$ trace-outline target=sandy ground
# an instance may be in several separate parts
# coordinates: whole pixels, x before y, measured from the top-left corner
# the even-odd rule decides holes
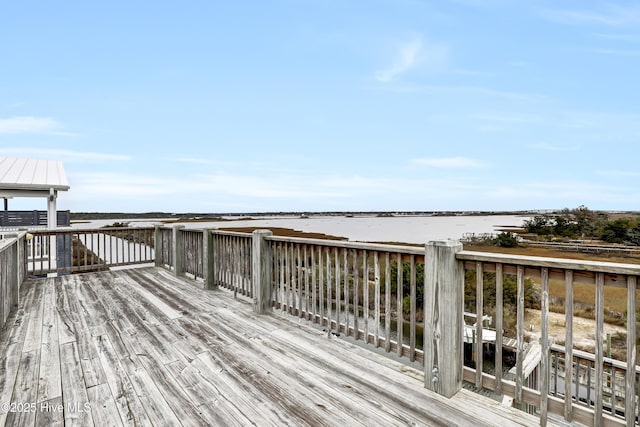
[[[586,349],[595,347],[595,320],[573,317],[573,336],[574,348]],[[549,335],[554,338],[554,342],[558,344],[563,344],[565,339],[565,315],[558,313],[549,313]],[[525,325],[529,325],[525,332],[525,336],[529,337],[533,340],[539,340],[541,333],[541,312],[538,310],[527,309],[525,316]],[[626,334],[626,328],[604,323],[605,340],[607,332],[611,334],[622,333]]]

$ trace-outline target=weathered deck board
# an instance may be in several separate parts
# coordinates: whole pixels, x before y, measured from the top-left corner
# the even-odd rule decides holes
[[[34,292],[29,292],[21,298],[17,311],[8,317],[1,335],[0,336],[0,349],[2,352],[0,355],[0,403],[11,403],[14,389],[18,373],[22,350],[26,336],[28,323],[25,318],[25,307],[29,307],[33,306]],[[0,408],[0,425],[5,425],[8,412]]]
[[[24,284],[18,312],[8,319],[12,328],[4,330],[0,339],[0,401],[38,405],[34,413],[0,412],[0,424],[51,425],[215,425],[538,425],[537,418],[501,406],[496,402],[463,391],[450,400],[424,389],[420,372],[339,338],[332,338],[294,317],[255,314],[248,303],[233,298],[233,292],[204,290],[161,269],[145,268],[32,280]]]
[[[127,425],[149,426],[151,424],[146,414],[123,366],[114,347],[111,343],[109,336],[102,336],[94,337],[94,342],[97,348],[101,363],[111,392],[115,400],[116,407],[120,415],[122,422]],[[129,354],[125,352],[125,358]]]
[[[62,397],[58,331],[57,324],[55,290],[53,281],[47,281],[43,287],[45,294],[43,306],[42,345],[41,346],[39,375],[38,392],[37,402],[43,402]]]
[[[71,425],[84,426],[93,424],[91,411],[87,410],[88,396],[78,350],[78,346],[76,342],[71,342],[60,346],[61,371],[63,396],[64,416],[65,425]]]

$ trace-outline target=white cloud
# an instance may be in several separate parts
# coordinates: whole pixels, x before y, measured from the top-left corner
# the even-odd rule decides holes
[[[601,33],[596,33],[593,35],[601,39],[610,40],[622,41],[629,42],[640,42],[640,35],[636,34],[621,34]]]
[[[376,80],[383,83],[391,82],[412,69],[417,68],[433,71],[437,71],[445,67],[448,63],[450,54],[450,50],[448,46],[440,44],[425,43],[420,36],[415,37],[400,44],[397,48],[392,63],[388,67],[378,70],[375,74]]]
[[[408,42],[403,43],[398,49],[395,59],[390,67],[377,71],[375,76],[378,81],[385,83],[393,80],[400,75],[411,69],[416,63],[416,59],[423,47],[422,41],[419,37]]]
[[[243,164],[238,162],[221,161],[204,158],[186,157],[182,157],[174,160],[179,163],[184,163],[200,165],[207,165],[221,167],[235,167],[240,166]]]
[[[556,181],[552,182],[543,182],[529,183],[525,182],[514,185],[506,185],[497,187],[490,189],[486,192],[487,196],[497,199],[504,200],[524,199],[534,201],[539,207],[539,201],[544,200],[558,200],[566,205],[581,203],[585,200],[612,203],[620,205],[625,205],[630,202],[635,203],[633,200],[638,198],[638,193],[636,189],[619,186],[611,186],[593,183],[576,181]]]
[[[455,68],[457,69],[452,70],[452,73],[456,75],[468,76],[481,77],[492,77],[496,74],[492,72],[473,70],[459,68]]]
[[[433,180],[336,174],[320,178],[316,175],[285,172],[262,176],[238,173],[163,177],[144,174],[112,173],[91,172],[87,173],[69,173],[69,178],[73,191],[69,193],[69,198],[85,205],[97,206],[106,203],[110,206],[102,209],[121,210],[120,206],[136,203],[140,207],[161,204],[172,207],[167,210],[182,211],[188,203],[190,210],[198,210],[197,206],[220,206],[227,204],[254,206],[283,206],[279,209],[292,209],[291,206],[325,206],[344,207],[362,203],[362,197],[370,200],[388,197],[397,197],[401,194],[420,194],[436,198],[450,198],[456,195],[461,197],[478,190],[477,183],[461,179]]]
[[[596,171],[596,174],[601,176],[621,178],[628,177],[640,177],[640,172],[636,171],[609,170],[598,170],[600,171]]]
[[[58,160],[69,163],[76,162],[94,162],[117,161],[127,161],[131,160],[131,156],[125,155],[91,152],[67,150],[30,147],[19,148],[11,147],[3,147],[1,150],[3,154],[11,155],[17,157],[24,157],[50,159]]]
[[[314,182],[310,177],[281,175],[269,176],[248,176],[229,174],[219,174],[197,177],[201,185],[205,187],[206,191],[210,192],[249,197],[262,198],[296,199],[303,198],[315,198],[348,197],[348,189],[339,189],[327,188],[319,181]]]
[[[640,7],[636,4],[620,5],[605,4],[604,8],[599,10],[549,10],[544,14],[551,19],[562,22],[584,24],[594,24],[612,26],[634,25],[640,23]]]
[[[441,168],[473,168],[484,167],[485,165],[484,163],[477,160],[472,159],[463,157],[448,157],[444,158],[418,158],[411,160],[415,164],[432,167]]]
[[[20,116],[16,116],[4,119],[0,119],[0,134],[22,134],[26,133],[35,134],[71,135],[71,134],[62,130],[63,128],[61,124],[52,118],[44,117]]]
[[[215,162],[211,160],[207,159],[199,158],[177,158],[176,161],[182,163],[202,164],[206,164],[210,165],[215,164]]]
[[[540,180],[543,176],[530,176],[523,180],[473,176],[470,172],[465,176],[439,176],[435,179],[404,177],[393,174],[386,176],[373,176],[342,174],[318,174],[283,171],[263,175],[240,170],[230,173],[177,175],[173,176],[131,173],[98,172],[78,173],[70,169],[69,178],[73,190],[63,196],[81,207],[75,210],[132,211],[218,211],[233,210],[258,211],[388,209],[420,210],[425,209],[469,209],[469,204],[478,209],[511,209],[517,206],[523,208],[576,206],[580,204],[623,207],[640,202],[640,194],[627,178],[628,185],[605,185],[598,181]],[[462,157],[415,159],[414,163],[430,165],[434,167],[477,167],[483,165],[479,161]],[[634,177],[633,173],[619,172],[618,177]],[[600,175],[616,175],[616,171],[600,171]],[[371,203],[384,199],[385,205]]]
[[[506,123],[510,123],[514,124],[519,123],[536,123],[540,121],[538,117],[527,115],[508,114],[500,113],[496,113],[490,114],[483,113],[472,115],[472,118],[477,120],[489,122]]]
[[[459,96],[469,96],[474,95],[536,103],[543,102],[547,102],[551,100],[550,96],[531,93],[522,93],[497,90],[492,88],[479,86],[449,85],[408,84],[397,84],[392,86],[388,86],[390,90],[402,93],[422,93],[449,94]]]
[[[125,199],[130,199],[137,200],[145,198],[156,198],[160,196],[173,194],[179,192],[174,181],[153,176],[148,176],[131,174],[113,173],[73,173],[69,172],[69,178],[72,188],[72,195],[75,199],[84,200],[106,200],[110,203],[116,203],[120,200]]]
[[[561,145],[545,143],[538,143],[536,144],[532,144],[528,145],[528,148],[539,150],[548,151],[562,152],[573,151],[579,151],[580,147],[576,145]]]
[[[640,50],[618,49],[610,49],[598,48],[593,50],[593,52],[599,54],[603,55],[620,56],[627,57],[640,56]]]

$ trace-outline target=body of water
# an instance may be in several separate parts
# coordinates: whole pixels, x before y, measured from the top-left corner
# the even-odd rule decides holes
[[[186,228],[245,227],[274,227],[289,228],[307,232],[315,232],[344,237],[353,241],[380,242],[401,242],[422,244],[432,240],[459,239],[468,233],[482,234],[487,233],[496,233],[500,227],[520,226],[529,216],[507,215],[491,215],[487,216],[409,216],[387,217],[363,216],[348,217],[344,216],[312,216],[308,218],[290,217],[274,217],[254,219],[242,219],[230,221],[199,222],[183,223]],[[88,223],[73,224],[73,227],[100,227],[112,224],[117,220],[101,220]],[[160,224],[160,220],[131,220],[130,226],[149,226]],[[126,218],[118,221],[127,222]]]

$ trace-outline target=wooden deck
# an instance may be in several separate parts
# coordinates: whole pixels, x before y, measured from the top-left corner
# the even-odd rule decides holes
[[[157,267],[28,280],[23,286],[19,308],[8,320],[0,339],[0,425],[135,425],[307,425],[316,426],[387,425],[539,425],[538,419],[463,389],[450,400],[424,389],[421,372],[308,326],[305,322],[276,315],[255,315],[248,303],[234,299],[232,294],[224,291],[206,291]]]

